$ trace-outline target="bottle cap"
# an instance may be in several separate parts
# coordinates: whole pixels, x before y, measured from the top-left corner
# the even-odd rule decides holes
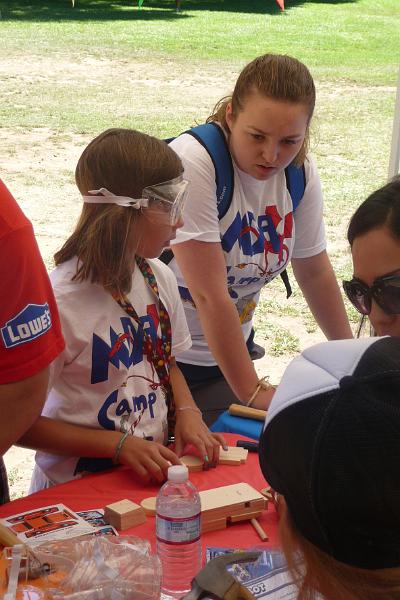
[[[168,480],[177,483],[182,483],[188,480],[188,470],[187,466],[183,465],[173,465],[168,468]]]

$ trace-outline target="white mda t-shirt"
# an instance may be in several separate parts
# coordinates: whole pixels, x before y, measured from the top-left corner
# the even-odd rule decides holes
[[[152,437],[154,441],[165,443],[167,435],[167,410],[165,398],[156,372],[149,358],[143,354],[143,331],[155,338],[160,332],[158,318],[158,304],[154,294],[136,266],[134,271],[131,292],[127,295],[139,316],[140,326],[133,322],[113,298],[98,284],[70,281],[76,271],[76,258],[57,267],[50,276],[58,306],[66,346],[65,350],[52,365],[50,385],[51,389],[43,411],[43,415],[71,423],[93,428],[126,432],[142,437]],[[169,268],[157,260],[148,260],[157,281],[160,296],[170,316],[172,332],[172,356],[189,349],[191,341],[174,275]],[[86,465],[79,462],[80,458],[37,452],[36,457],[37,466],[32,479],[31,491],[52,483],[60,483],[73,479],[76,467],[86,470]]]
[[[323,207],[320,181],[314,160],[308,155],[305,161],[306,188],[302,199],[293,216],[292,200],[287,189],[284,170],[265,181],[260,181],[240,170],[233,160],[234,178],[234,193],[229,209],[222,219],[218,219],[216,196],[215,169],[208,153],[192,135],[183,134],[171,142],[171,146],[181,158],[184,166],[184,175],[190,182],[183,218],[185,224],[177,232],[173,245],[192,240],[204,242],[221,242],[227,269],[227,283],[230,295],[238,310],[245,339],[249,337],[252,325],[252,318],[262,287],[284,270],[291,258],[304,258],[313,256],[323,251],[326,245],[322,211]],[[185,281],[175,260],[170,265],[176,276],[193,344],[189,350],[177,357],[182,362],[196,365],[213,366],[216,362],[208,347],[197,312]]]

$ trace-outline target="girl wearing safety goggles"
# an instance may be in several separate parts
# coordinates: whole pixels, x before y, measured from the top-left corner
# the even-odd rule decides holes
[[[344,289],[348,298],[359,312],[364,315],[368,315],[372,326],[378,336],[387,335],[400,336],[400,177],[396,177],[390,182],[370,195],[359,207],[351,219],[348,230],[348,238],[351,248],[353,261],[354,275],[352,280],[343,282]]]
[[[121,463],[130,467],[140,479],[164,481],[169,464],[177,464],[186,444],[193,443],[210,467],[217,463],[220,443],[226,445],[223,437],[208,430],[174,359],[174,355],[189,348],[191,342],[174,276],[160,261],[154,260],[171,241],[182,224],[181,216],[187,183],[183,178],[181,161],[172,149],[162,141],[133,130],[111,129],[98,136],[85,149],[76,167],[76,181],[84,203],[81,215],[73,233],[55,255],[56,268],[51,275],[66,344],[65,352],[53,364],[50,392],[42,416],[24,438],[23,444],[46,450],[37,452],[31,492]],[[175,452],[166,446],[172,433],[175,437]]]

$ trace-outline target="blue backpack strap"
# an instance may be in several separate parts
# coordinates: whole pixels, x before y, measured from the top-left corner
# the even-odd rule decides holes
[[[228,210],[232,200],[234,185],[234,173],[232,161],[230,153],[225,136],[221,128],[216,124],[212,122],[197,126],[185,132],[193,136],[207,151],[213,163],[215,171],[216,191],[216,196],[219,219],[222,219]]]
[[[216,186],[216,197],[219,221],[226,214],[232,201],[234,184],[234,171],[231,157],[224,133],[220,127],[214,123],[202,124],[184,132],[193,136],[207,151],[214,165]],[[173,252],[170,250],[164,250],[159,259],[163,262],[168,265],[173,258]],[[176,138],[172,137],[164,140],[168,144]]]
[[[299,167],[292,163],[285,169],[286,185],[292,199],[293,207],[293,213],[296,210],[304,194],[306,183],[304,164]]]
[[[292,199],[293,213],[296,210],[304,194],[306,183],[304,164],[299,167],[291,163],[285,170],[286,185]],[[292,290],[286,268],[280,275],[284,283],[287,294],[288,299],[292,293]]]

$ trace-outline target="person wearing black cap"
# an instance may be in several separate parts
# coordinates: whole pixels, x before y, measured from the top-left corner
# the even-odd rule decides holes
[[[282,546],[299,590],[298,600],[322,597],[327,600],[375,600],[400,598],[400,337],[383,337],[324,342],[307,349],[290,363],[273,398],[260,440],[259,455],[261,468],[267,481],[279,494],[280,529]]]

